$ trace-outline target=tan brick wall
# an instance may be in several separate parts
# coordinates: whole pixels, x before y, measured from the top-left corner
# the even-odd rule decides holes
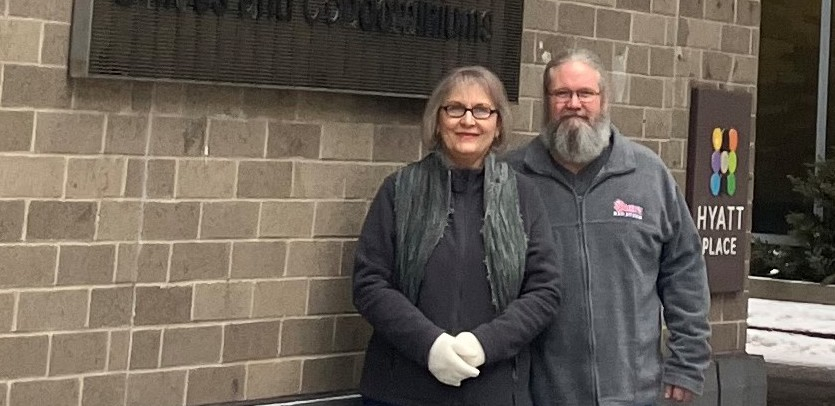
[[[542,121],[541,101],[541,77],[546,61],[562,48],[577,46],[588,48],[599,53],[607,69],[612,71],[612,121],[628,136],[657,152],[671,170],[682,188],[685,183],[689,105],[689,89],[695,85],[745,91],[756,95],[760,0],[588,0],[565,1],[553,0],[526,0],[525,5],[520,94],[520,102],[515,111],[517,145],[535,135]],[[712,345],[716,352],[739,352],[745,349],[748,285],[744,293],[713,295],[710,318],[713,329]]]
[[[67,58],[72,0],[0,0],[0,405],[191,405],[355,388],[370,327],[353,313],[350,294],[351,262],[357,234],[369,202],[384,176],[421,155],[417,129],[423,102],[419,100],[184,84],[68,79]],[[683,182],[688,85],[697,82],[755,91],[759,1],[604,0],[574,1],[527,0],[519,104],[514,107],[517,144],[534,135],[541,121],[540,81],[545,53],[576,44],[596,49],[616,73],[614,114],[617,125],[658,152]],[[745,298],[745,294],[714,297],[715,347],[720,350],[739,350],[744,342]]]

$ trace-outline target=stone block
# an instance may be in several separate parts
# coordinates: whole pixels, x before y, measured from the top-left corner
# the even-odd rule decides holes
[[[207,364],[217,364],[220,359],[222,340],[222,326],[208,326],[204,327],[178,328],[166,329],[163,334],[162,355],[162,367]]]
[[[677,0],[653,0],[652,3],[652,12],[655,13],[669,15],[674,15],[677,13],[677,9],[679,1]],[[696,0],[691,2],[696,4]],[[691,4],[687,6],[694,6],[694,4]],[[702,1],[698,0],[697,1]]]
[[[299,393],[301,381],[301,360],[290,360],[288,361],[283,361],[253,364],[248,364],[247,377],[247,394],[249,398],[256,399],[290,395]]]
[[[118,115],[112,114],[108,116],[107,128],[105,138],[105,153],[114,154],[119,154],[142,155],[145,153],[148,135],[148,129],[149,121],[147,116],[123,115]]]
[[[32,139],[34,120],[34,112],[28,111],[0,111],[0,151],[29,151]]]
[[[230,243],[175,243],[172,249],[170,272],[170,281],[206,280],[226,278],[228,274],[230,251]]]
[[[257,282],[254,289],[253,313],[252,317],[266,317],[299,316],[304,315],[306,310],[308,284],[306,280],[297,280],[286,280]]]
[[[169,250],[170,246],[166,244],[120,244],[119,249],[115,282],[136,282],[145,283],[166,281],[168,269]]]
[[[52,338],[52,344],[50,353],[49,376],[84,373],[104,370],[107,357],[107,332],[91,332],[87,333],[55,334]]]
[[[684,142],[680,140],[671,140],[660,143],[661,147],[660,154],[661,157],[669,169],[684,169]]]
[[[734,56],[733,68],[731,75],[731,81],[735,83],[746,84],[756,84],[757,81],[758,65],[756,57],[752,57]]]
[[[202,239],[223,238],[254,238],[257,234],[259,211],[259,203],[238,201],[224,202],[204,203],[201,225],[201,231],[200,235]]]
[[[545,33],[537,32],[536,37],[535,50],[536,56],[535,63],[545,64],[560,52],[569,49],[574,48],[576,39],[575,36],[569,35],[564,35],[549,33]],[[541,90],[538,99],[542,99]],[[537,80],[540,84],[542,80],[541,78]]]
[[[354,236],[359,235],[367,210],[367,203],[363,201],[358,202],[350,201],[341,201],[337,202],[317,202],[313,233],[315,237],[338,236]]]
[[[672,111],[666,109],[662,110],[654,109],[647,109],[645,113],[645,138],[664,139],[671,139]],[[678,157],[676,162],[681,165],[682,161],[682,157]],[[664,150],[662,146],[662,157]],[[668,164],[674,162],[671,160]],[[675,157],[671,156],[670,158],[672,159]]]
[[[278,277],[284,274],[285,261],[287,248],[285,242],[281,241],[258,241],[256,242],[235,242],[232,251],[232,259],[231,274],[232,278],[273,278]]]
[[[236,166],[234,161],[206,160],[179,160],[179,166],[176,197],[181,198],[229,198],[234,197],[236,170]]]
[[[626,72],[638,74],[647,75],[649,71],[649,56],[650,48],[645,46],[631,45],[624,48],[626,50]],[[616,57],[617,55],[617,49],[616,51]]]
[[[664,98],[664,80],[637,76],[633,76],[630,81],[630,103],[637,106],[658,107],[662,107]]]
[[[4,20],[0,21],[0,61],[10,63],[38,63],[39,55],[41,28],[41,23],[37,21],[23,20]]]
[[[705,19],[719,21],[729,23],[733,23],[734,17],[734,9],[736,0],[714,0],[705,2]]]
[[[279,122],[277,123],[270,123],[268,130],[269,133],[267,145],[267,158],[277,158],[298,157],[315,159],[319,157],[320,143],[322,128],[320,125],[312,124],[303,124]]]
[[[35,140],[35,151],[47,153],[63,153],[96,154],[100,152],[104,131],[104,122],[105,116],[100,114],[76,113],[54,113],[38,112],[37,117],[37,124]],[[8,90],[8,81],[4,88],[4,97]]]
[[[261,210],[261,219],[259,236],[264,237],[312,237],[314,210],[315,204],[312,202],[303,202],[291,201],[289,202],[263,202]]]
[[[0,250],[0,287],[8,288],[49,286],[53,284],[55,273],[56,256],[57,248],[49,246],[2,246]]]
[[[91,240],[95,231],[96,203],[90,202],[31,201],[29,209],[27,232],[27,240]]]
[[[659,76],[670,77],[674,76],[675,70],[675,53],[673,48],[652,47],[650,50],[650,76]]]
[[[747,320],[748,316],[748,295],[744,292],[739,292],[735,293],[732,293],[725,295],[722,306],[722,321],[732,321],[743,322]]]
[[[176,167],[176,161],[164,159],[152,159],[147,161],[147,171],[146,192],[148,197],[155,198],[171,198],[174,194],[174,190]]]
[[[373,330],[369,323],[359,315],[352,315],[350,316],[340,316],[336,318],[335,332],[334,337],[334,351],[339,352],[365,351]]]
[[[70,26],[65,24],[54,24],[46,23],[44,26],[43,40],[41,52],[41,62],[44,64],[66,66],[68,65],[68,60],[70,41]]]
[[[46,375],[47,365],[47,358],[49,343],[49,337],[45,335],[39,336],[7,337],[0,338],[0,378],[5,380],[18,378],[42,376]]]
[[[20,292],[17,320],[17,331],[23,332],[30,331],[44,331],[71,330],[84,328],[87,319],[88,293],[86,289],[83,290],[66,290],[46,292]]]
[[[701,78],[702,58],[702,52],[698,50],[686,48],[679,48],[676,50],[675,63],[675,77]]]
[[[161,345],[161,330],[136,330],[132,332],[131,347],[130,366],[130,370],[149,369],[157,368],[159,363],[159,357]]]
[[[671,130],[671,136],[674,138],[682,138],[687,139],[689,132],[689,111],[682,109],[674,109],[672,113]]]
[[[597,13],[596,22],[596,37],[622,41],[630,41],[630,29],[632,22],[632,13],[616,10],[600,8],[595,12]]]
[[[0,104],[5,107],[21,107],[70,109],[72,94],[72,87],[68,81],[66,69],[42,67],[27,65],[6,65],[3,72],[4,76],[3,92]],[[83,136],[76,133],[77,138]],[[44,124],[39,123],[39,127]]]
[[[664,45],[666,37],[666,21],[665,17],[654,15],[636,14],[633,16],[632,33],[632,40],[637,43],[642,43],[656,45]]]
[[[118,331],[110,331],[110,340],[108,356],[108,371],[122,371],[127,370],[130,347],[130,332],[126,330],[122,330]]]
[[[271,358],[275,358],[278,354],[278,349],[280,325],[280,321],[270,321],[266,322],[260,322],[225,325],[223,356],[223,362],[230,362]]]
[[[370,124],[329,123],[322,126],[320,157],[323,159],[346,160],[370,160],[372,156],[372,152],[374,136],[374,126]]]
[[[339,356],[333,357],[303,360],[302,391],[304,393],[323,392],[352,389],[354,387],[353,376],[356,363],[359,357],[355,356]]]
[[[141,203],[136,201],[102,201],[100,206],[98,228],[96,236],[96,240],[134,240],[138,239],[140,227]]]
[[[137,112],[150,113],[152,104],[154,83],[148,82],[133,82],[131,92],[131,110]]]
[[[237,197],[242,198],[276,198],[289,197],[291,193],[293,170],[293,164],[289,162],[249,161],[242,161],[239,166],[238,170]]]
[[[410,98],[395,98],[384,96],[376,96],[336,93],[314,92],[300,92],[296,120],[311,122],[355,123],[400,124],[414,125],[420,122],[425,100]]]
[[[519,97],[531,98],[542,97],[542,87],[541,82],[544,70],[544,66],[538,65],[522,65],[521,67],[519,79],[520,84]]]
[[[345,278],[323,279],[310,280],[310,288],[308,306],[308,315],[325,314],[352,313],[356,311],[353,306],[352,299],[352,287],[350,278],[346,277]]]
[[[186,378],[186,371],[182,370],[155,372],[128,375],[127,387],[126,406],[171,405],[179,405],[183,404],[185,394]]]
[[[176,83],[156,82],[153,87],[151,104],[153,112],[169,114],[182,114],[184,102],[184,84],[180,83]]]
[[[228,86],[188,84],[184,86],[183,112],[187,115],[202,116],[213,116],[240,117],[242,113],[243,90],[239,87]]]
[[[287,268],[285,272],[286,276],[335,276],[339,274],[341,261],[341,243],[337,241],[292,241],[288,243],[288,253]]]
[[[704,18],[705,0],[690,0],[688,1],[679,1],[679,14],[681,17]]]
[[[13,242],[20,241],[22,237],[24,218],[25,203],[22,199],[15,201],[0,201],[0,242]]]
[[[587,6],[568,3],[569,4],[560,4],[558,9],[557,32],[564,34],[572,34],[590,37],[594,36],[594,30],[595,8]]]
[[[611,71],[613,66],[613,55],[614,43],[607,40],[584,38],[577,38],[577,47],[584,48],[590,50],[599,56],[603,65],[606,69]],[[541,86],[538,86],[539,90],[536,95],[536,97],[541,97]],[[540,74],[536,83],[541,83],[541,79],[542,75]]]
[[[383,183],[384,179],[397,170],[400,166],[388,165],[357,165],[345,167],[344,178],[344,191],[346,199],[355,199],[370,200],[376,195],[380,185]]]
[[[643,121],[644,109],[640,108],[623,106],[611,106],[611,115],[612,121],[626,136],[639,138],[643,137]]]
[[[293,177],[294,175],[292,196],[299,198],[342,198],[345,194],[345,173],[354,166],[343,164],[337,164],[314,162],[294,162]]]
[[[190,318],[192,291],[192,287],[180,286],[173,287],[141,286],[136,288],[136,300],[134,312],[134,324],[139,326],[144,325],[168,324],[183,323],[188,322]]]
[[[6,333],[12,331],[13,320],[15,313],[14,309],[15,303],[15,297],[13,293],[6,293],[4,294],[0,294],[0,333]]]
[[[70,22],[72,8],[72,4],[61,0],[9,0],[8,9],[8,13],[10,16],[31,18],[45,20],[63,22]]]
[[[265,139],[267,135],[267,121],[224,120],[212,119],[209,125],[209,152],[210,156],[222,157],[247,157],[260,158],[264,156],[265,152]]]
[[[88,198],[119,197],[122,192],[122,178],[125,171],[126,159],[114,157],[103,157],[90,159],[82,158],[70,158],[68,164],[66,194],[67,198],[75,198],[79,199]]]
[[[737,8],[736,23],[741,25],[757,27],[760,27],[761,3],[759,0],[739,0],[737,4]]]
[[[529,29],[551,31],[555,31],[557,19],[557,3],[552,1],[544,0],[530,0],[524,4],[523,27]]]
[[[648,13],[652,10],[650,6],[651,2],[650,0],[618,0],[615,6],[619,9],[625,9],[644,12]]]
[[[251,312],[253,293],[253,284],[245,281],[240,283],[226,283],[196,284],[194,288],[193,311],[193,320],[223,320],[247,318]]]
[[[276,119],[293,119],[295,116],[295,109],[298,97],[298,91],[281,89],[251,88],[243,88],[243,113],[249,117],[266,117]]]
[[[415,161],[420,158],[420,153],[421,141],[419,127],[409,126],[402,126],[384,125],[375,127],[373,142],[373,149],[372,160],[377,161],[410,162]]]
[[[152,124],[150,146],[149,150],[152,155],[163,156],[201,156],[203,153],[203,146],[205,141],[206,123],[206,119],[196,119],[172,117],[154,117]]]
[[[92,328],[126,326],[130,325],[133,308],[134,293],[131,287],[128,286],[124,287],[120,287],[93,289],[91,295],[91,299],[89,325]]]
[[[702,20],[688,19],[679,19],[677,39],[677,45],[695,48],[714,50],[720,49],[721,39],[721,24],[716,22]]]
[[[164,203],[158,202],[149,202],[144,205],[144,210],[142,230],[142,238],[148,240],[160,240],[171,239],[175,240],[192,239],[197,238],[200,204],[196,202]]]
[[[77,406],[79,402],[80,392],[80,383],[78,379],[72,378],[73,379],[28,381],[12,383],[9,393],[9,405],[39,405],[62,406]]]
[[[533,127],[532,122],[533,110],[534,108],[532,100],[528,99],[529,100],[520,100],[515,104],[511,104],[511,114],[513,119],[512,124],[512,129],[519,131],[532,131]]]
[[[130,111],[132,103],[132,83],[125,81],[106,79],[86,79],[80,78],[74,80],[74,97],[73,108],[80,110],[91,110],[111,112],[115,112]]]
[[[711,331],[710,344],[715,355],[716,354],[739,351],[740,349],[739,345],[737,341],[739,324],[734,322],[729,323],[711,323]]]
[[[61,197],[63,190],[64,168],[64,159],[59,157],[29,157],[5,156],[0,162],[0,196],[5,198],[16,197],[36,198]]]
[[[199,368],[188,371],[188,385],[186,405],[203,405],[211,403],[218,403],[238,401],[244,399],[244,393],[246,377],[245,365],[234,365],[236,366],[213,367]]]
[[[353,271],[355,255],[356,248],[359,243],[355,240],[351,240],[349,241],[343,241],[342,248],[342,253],[341,270],[340,275],[347,276],[353,276]]]
[[[290,356],[319,354],[331,352],[333,346],[334,328],[334,318],[319,318],[317,319],[294,319],[284,320],[281,331],[280,352],[280,356]]]
[[[65,245],[60,247],[57,285],[80,285],[107,284],[112,282],[115,262],[115,245]]]
[[[145,178],[146,174],[145,168],[146,164],[144,159],[128,159],[125,180],[125,189],[124,196],[128,198],[136,198],[143,197],[143,189],[146,182]]]
[[[730,78],[732,59],[730,55],[714,52],[703,52],[703,67],[702,72],[704,76],[703,79],[723,82],[727,82]]]
[[[126,385],[126,374],[116,374],[114,375],[107,375],[87,376],[83,378],[82,402],[80,406],[111,406],[124,404]]]
[[[747,54],[751,53],[751,34],[752,30],[749,28],[730,25],[723,25],[722,29],[721,50],[724,52],[743,54]]]

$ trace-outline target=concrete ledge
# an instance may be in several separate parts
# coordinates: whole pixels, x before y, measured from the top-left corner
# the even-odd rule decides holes
[[[835,382],[835,369],[788,365],[784,364],[766,363],[768,378],[768,406],[831,406],[835,399],[835,386],[831,383]]]
[[[749,296],[753,298],[790,301],[831,305],[835,305],[835,285],[823,286],[817,283],[798,281],[780,280],[761,277],[749,276]]]

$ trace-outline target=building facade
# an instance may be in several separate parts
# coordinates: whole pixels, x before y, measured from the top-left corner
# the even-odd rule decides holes
[[[73,0],[0,0],[0,405],[195,405],[352,391],[357,385],[370,328],[352,309],[350,285],[353,247],[370,200],[386,175],[421,156],[418,128],[424,100],[418,99],[184,83],[70,78],[67,72]],[[685,179],[690,88],[697,85],[757,93],[760,0],[526,0],[524,10],[518,104],[514,104],[514,147],[536,136],[541,120],[541,79],[545,62],[561,48],[579,46],[596,50],[612,73],[612,114],[614,123],[627,135],[658,153],[684,187]],[[712,346],[717,354],[744,354],[748,293],[712,295]]]

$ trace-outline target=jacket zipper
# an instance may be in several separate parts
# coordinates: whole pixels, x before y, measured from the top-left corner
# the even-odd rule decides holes
[[[579,216],[579,225],[581,252],[584,263],[584,275],[586,284],[586,288],[587,316],[589,324],[588,335],[589,348],[591,359],[592,389],[592,393],[595,404],[598,404],[598,376],[596,368],[596,346],[594,336],[594,328],[591,293],[591,272],[586,240],[585,225],[585,210],[584,199],[588,189],[582,196],[575,193],[575,200]]]

